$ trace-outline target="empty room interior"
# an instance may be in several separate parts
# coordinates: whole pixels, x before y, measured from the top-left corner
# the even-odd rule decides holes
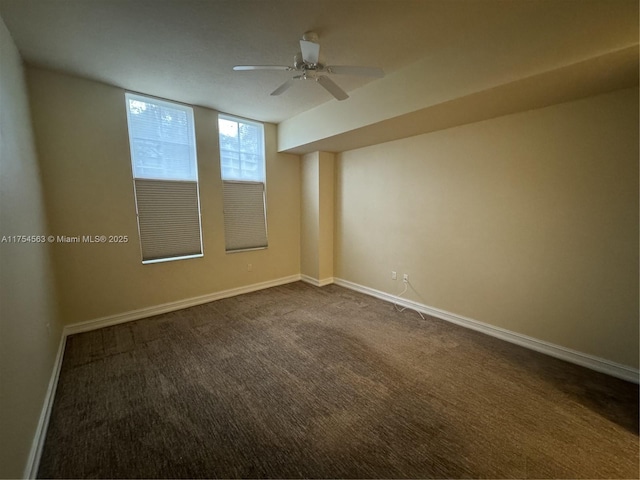
[[[0,478],[638,478],[639,286],[639,8],[637,0],[0,0]]]

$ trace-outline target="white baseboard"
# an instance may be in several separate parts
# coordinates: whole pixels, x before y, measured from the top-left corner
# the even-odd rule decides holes
[[[321,287],[334,283],[334,279],[333,277],[329,277],[324,279],[318,279],[305,275],[301,275],[301,280],[312,285],[319,287]]]
[[[63,334],[67,336],[74,334],[93,330],[101,328],[178,310],[226,298],[294,282],[301,280],[301,276],[299,274],[290,276],[226,290],[205,295],[135,310],[68,325],[64,329]]]
[[[639,383],[640,371],[633,368],[598,357],[547,342],[472,319],[412,301],[339,278],[334,278],[334,284],[353,290],[441,319],[530,349],[572,363],[634,383]]]
[[[23,475],[23,478],[36,479],[45,440],[50,417],[57,387],[66,343],[66,335],[62,333],[47,390],[45,396],[40,416]]]

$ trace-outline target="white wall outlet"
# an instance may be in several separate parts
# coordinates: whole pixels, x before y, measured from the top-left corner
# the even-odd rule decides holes
[[[403,281],[404,283],[408,283],[409,279],[409,275],[405,273],[404,275],[403,273]]]
[[[252,264],[247,264],[247,271],[250,272],[252,271]]]
[[[396,271],[392,271],[391,274],[391,278],[392,280],[396,280],[397,278],[397,273]]]

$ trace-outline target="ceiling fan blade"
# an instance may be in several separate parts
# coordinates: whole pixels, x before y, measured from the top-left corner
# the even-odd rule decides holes
[[[301,51],[304,62],[314,65],[318,63],[319,59],[319,55],[320,45],[317,43],[305,40],[300,40]]]
[[[265,70],[281,70],[288,71],[292,70],[292,67],[287,66],[269,65],[237,65],[233,67],[233,71],[242,71]]]
[[[281,85],[269,95],[274,96],[276,96],[281,94],[291,87],[294,81],[293,79],[289,79]]]
[[[380,78],[384,77],[384,72],[381,68],[375,67],[347,66],[328,66],[324,68],[328,73],[361,76]]]
[[[330,93],[339,101],[349,98],[348,94],[327,76],[320,76],[315,80]]]

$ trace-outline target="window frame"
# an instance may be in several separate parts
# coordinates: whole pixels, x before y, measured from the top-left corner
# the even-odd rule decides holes
[[[204,253],[202,226],[199,176],[198,167],[195,117],[193,107],[179,102],[174,102],[147,95],[126,91],[125,100],[128,138],[130,150],[131,171],[133,186],[139,244],[142,264],[150,264],[203,257]],[[152,177],[148,176],[136,177],[136,156],[133,139],[137,138],[132,130],[130,100],[138,101],[185,112],[187,116],[187,123],[189,143],[189,161],[192,162],[191,168],[193,178],[167,178],[167,176]],[[189,208],[196,208],[190,213],[197,216],[198,227],[197,232],[198,253],[176,253],[161,257],[145,258],[145,241],[148,242],[146,250],[153,247],[152,235],[145,238],[141,227],[141,199],[137,181],[173,184],[193,184],[195,188],[195,198]],[[181,220],[177,216],[171,217],[171,213],[167,213],[167,216],[158,222],[157,228],[167,220]],[[196,237],[195,230],[191,232],[194,241]]]
[[[230,254],[250,251],[267,249],[269,245],[268,230],[267,191],[266,144],[264,123],[224,113],[218,113],[217,129],[219,146],[218,150],[219,156],[220,176],[223,186],[223,214],[225,226],[225,253]],[[263,192],[262,197],[262,215],[264,222],[264,245],[260,245],[249,247],[231,249],[228,247],[229,241],[228,237],[229,233],[227,229],[227,216],[228,212],[225,206],[225,188],[233,184],[252,185],[261,184]],[[220,122],[221,118],[223,120],[255,126],[260,128],[260,176],[261,180],[249,179],[225,178],[223,163],[223,150],[221,141]],[[238,153],[243,152],[238,149]]]

